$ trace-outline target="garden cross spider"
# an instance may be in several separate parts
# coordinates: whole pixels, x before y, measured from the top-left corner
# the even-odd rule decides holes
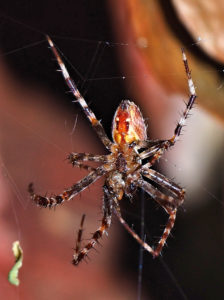
[[[84,215],[81,222],[81,228],[78,235],[77,244],[73,258],[73,264],[76,265],[86,257],[90,249],[92,249],[110,226],[113,212],[128,232],[138,241],[140,245],[155,257],[159,255],[174,225],[177,209],[184,201],[185,190],[155,170],[151,169],[152,165],[161,157],[164,152],[176,143],[189,113],[196,99],[196,95],[195,90],[184,49],[182,49],[182,55],[186,73],[187,75],[190,94],[189,100],[183,113],[175,129],[172,138],[165,140],[148,140],[146,126],[141,113],[137,105],[128,100],[123,100],[118,107],[115,113],[112,126],[112,130],[113,142],[108,138],[100,122],[96,118],[77,88],[70,76],[55,46],[48,35],[47,40],[53,53],[56,58],[65,80],[76,100],[79,103],[100,139],[110,154],[106,155],[98,155],[86,153],[73,153],[69,154],[68,159],[73,165],[82,167],[90,171],[88,175],[67,189],[61,194],[48,197],[38,195],[34,191],[32,182],[29,186],[29,191],[31,198],[37,205],[50,208],[62,203],[70,200],[79,193],[102,176],[105,176],[105,182],[103,188],[103,218],[100,226],[95,232],[85,247],[81,248],[80,245]],[[154,248],[150,246],[139,237],[129,226],[122,217],[120,211],[119,202],[125,195],[131,198],[138,187],[145,191],[170,215],[166,226],[157,246]],[[101,167],[93,168],[85,164],[88,160],[101,163]],[[161,191],[145,180],[144,177],[161,187],[163,191]],[[147,158],[148,162],[143,165],[142,161]]]

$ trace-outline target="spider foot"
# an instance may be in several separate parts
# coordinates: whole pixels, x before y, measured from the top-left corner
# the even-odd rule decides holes
[[[28,186],[28,191],[30,195],[32,201],[33,201],[39,206],[43,206],[47,207],[46,201],[44,201],[42,200],[46,198],[44,197],[42,197],[35,194],[34,189],[34,184],[32,183],[31,182]]]
[[[57,205],[63,202],[63,197],[59,195],[60,196],[49,197],[51,198],[45,197],[47,196],[42,196],[35,194],[33,184],[34,183],[30,183],[28,186],[28,191],[30,195],[32,201],[33,201],[38,205],[36,206],[47,207],[52,208],[52,207]]]
[[[75,266],[77,266],[83,259],[88,257],[87,252],[85,251],[81,251],[81,252],[73,256],[72,264]]]
[[[160,254],[162,252],[160,251],[156,251],[156,250],[152,252],[153,259],[157,258]]]

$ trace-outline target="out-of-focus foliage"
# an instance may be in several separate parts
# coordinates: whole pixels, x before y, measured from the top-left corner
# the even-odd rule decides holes
[[[9,282],[14,285],[18,286],[20,282],[18,278],[18,274],[19,270],[22,266],[23,256],[23,252],[21,247],[19,241],[14,241],[16,242],[13,242],[12,250],[15,258],[15,263],[11,270],[10,271],[8,277]]]

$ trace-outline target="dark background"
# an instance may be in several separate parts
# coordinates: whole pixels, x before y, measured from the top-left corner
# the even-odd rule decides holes
[[[67,64],[70,71],[81,92],[85,95],[93,110],[97,116],[102,116],[107,127],[109,128],[113,113],[121,100],[126,95],[122,86],[121,73],[117,64],[115,56],[115,52],[120,45],[112,44],[116,40],[113,35],[111,30],[109,9],[106,1],[36,1],[25,1],[13,2],[7,2],[4,7],[1,4],[1,33],[0,33],[2,52],[7,54],[4,58],[17,76],[27,84],[38,84],[64,96],[65,90],[64,82],[55,70],[57,66],[50,51],[48,50],[46,41],[33,47],[23,47],[25,46],[45,39],[45,34],[49,34],[59,48],[69,60],[74,67],[74,69]],[[67,102],[66,99],[64,105],[72,106],[69,95]]]

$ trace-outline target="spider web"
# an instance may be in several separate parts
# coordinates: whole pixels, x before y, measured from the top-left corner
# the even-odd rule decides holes
[[[30,294],[35,299],[43,299],[49,291],[50,298],[80,298],[84,295],[92,299],[111,299],[146,299],[150,296],[161,300],[164,294],[177,299],[186,299],[193,295],[199,295],[203,276],[211,271],[202,266],[202,262],[208,258],[218,274],[214,279],[218,283],[223,274],[221,269],[223,248],[222,233],[220,223],[223,214],[222,189],[222,179],[223,169],[220,161],[223,129],[196,106],[187,124],[187,128],[179,144],[162,159],[158,168],[166,169],[166,174],[187,187],[189,204],[180,211],[173,234],[174,238],[168,239],[168,247],[164,251],[163,257],[156,261],[148,254],[139,250],[139,246],[120,229],[119,224],[113,225],[109,233],[109,239],[102,239],[103,249],[99,247],[100,255],[91,254],[91,263],[75,269],[69,264],[75,239],[74,228],[78,229],[82,213],[88,214],[85,226],[86,239],[94,231],[98,224],[95,219],[100,220],[102,181],[96,184],[71,203],[58,208],[54,211],[40,210],[31,204],[26,191],[28,183],[32,180],[40,193],[60,191],[84,176],[85,172],[73,169],[63,160],[70,151],[82,152],[105,153],[77,105],[72,103],[72,96],[65,94],[65,86],[62,77],[55,70],[56,65],[41,32],[47,29],[61,51],[66,54],[63,58],[75,81],[96,115],[101,117],[108,134],[113,114],[121,99],[127,99],[127,94],[131,94],[136,77],[126,76],[115,66],[115,53],[119,47],[130,47],[125,43],[114,43],[112,37],[97,27],[90,32],[91,22],[87,23],[88,19],[80,9],[76,15],[74,27],[79,26],[76,30],[52,17],[44,29],[37,26],[30,26],[29,20],[20,16],[18,20],[9,14],[0,17],[2,55],[1,59],[2,69],[1,79],[2,103],[1,115],[2,141],[1,149],[2,171],[2,210],[3,214],[2,247],[3,259],[1,276],[3,289],[8,298],[30,299]],[[124,207],[124,214],[128,221],[147,240],[160,233],[152,229],[166,223],[166,216],[142,193],[133,203]],[[199,177],[199,181],[192,180],[186,181],[185,174],[190,163],[187,158],[191,147],[187,147],[185,141],[195,149],[195,143],[202,143],[203,129],[196,131],[203,119],[213,127],[217,137],[217,143],[212,142],[217,148],[215,157],[205,149],[198,148],[197,156],[213,157],[209,176]],[[22,285],[16,293],[7,284],[5,275],[11,263],[11,243],[16,239],[21,240],[26,261],[21,272]],[[193,292],[189,292],[185,273],[195,272],[193,278],[198,281],[196,286],[192,281]],[[179,119],[175,113],[181,110],[178,99],[174,100],[172,120]],[[130,81],[130,87],[125,91],[122,85],[124,80]],[[194,256],[204,258],[195,265]],[[123,294],[118,290],[122,284]],[[168,76],[178,76],[168,72]],[[136,290],[132,287],[136,281]],[[36,284],[38,288],[30,290]],[[170,137],[170,130],[165,136]],[[216,254],[214,259],[214,243]],[[220,248],[216,245],[218,239]],[[48,8],[48,15],[52,10]]]

